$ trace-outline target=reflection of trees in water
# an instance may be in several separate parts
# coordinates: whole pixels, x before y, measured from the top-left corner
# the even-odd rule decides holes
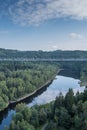
[[[82,64],[87,63],[87,62],[82,63],[84,62],[80,63],[82,62],[59,62],[60,64],[60,68],[62,65],[63,70],[62,71],[61,70],[59,74],[63,76],[70,77],[78,79],[80,79],[80,73],[82,65]],[[26,103],[27,104],[31,103],[34,98],[40,95],[45,91],[46,91],[47,87],[51,84],[48,85],[44,87],[35,94],[32,96],[23,100],[22,102]],[[3,119],[5,119],[8,115],[8,113],[10,110],[15,108],[16,104],[12,104],[14,105],[8,106],[10,107],[4,110],[5,111],[0,112],[0,124],[1,124]]]
[[[31,97],[27,97],[27,98],[19,102],[20,104],[22,102],[27,104],[31,103],[34,98],[40,95],[45,91],[46,91],[47,87],[49,87],[49,85],[53,82],[50,83],[44,87],[37,91],[37,93],[36,93],[32,96]],[[0,112],[0,124],[2,124],[3,119],[4,119],[8,116],[8,112],[11,110],[14,110],[16,105],[16,103],[13,103],[15,104],[9,105],[9,107],[4,110]]]
[[[8,108],[0,112],[0,124],[2,124],[3,119],[5,119],[7,117],[9,110]]]
[[[63,69],[60,73],[61,75],[70,77],[78,79],[81,81],[80,84],[82,86],[87,86],[87,61],[82,62],[78,61],[79,62],[73,61],[75,62],[60,62],[61,65]]]
[[[35,97],[37,97],[43,93],[45,91],[46,91],[50,84],[52,84],[52,82],[49,83],[49,84],[39,90],[33,95],[29,97],[28,97],[21,102],[23,102],[27,104],[31,103]]]
[[[76,71],[72,69],[73,70],[65,69],[63,70],[59,73],[59,74],[63,76],[70,77],[77,79],[80,79],[80,73],[79,75],[78,71]]]
[[[87,62],[83,62],[77,61],[79,62],[75,61],[71,61],[69,62],[59,62],[62,69],[63,69],[60,73],[61,75],[74,78],[79,79],[80,79],[82,69],[85,64],[87,64]]]

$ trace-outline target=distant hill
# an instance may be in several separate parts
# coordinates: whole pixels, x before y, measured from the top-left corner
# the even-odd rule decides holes
[[[46,52],[48,51],[22,51],[16,50],[4,49],[0,48],[0,59],[14,59],[18,58],[25,59],[39,59],[37,58],[42,59],[67,59],[72,58],[79,59],[77,58],[82,59],[87,58],[87,51],[81,51],[77,50],[73,51],[61,51],[63,50],[50,51]]]

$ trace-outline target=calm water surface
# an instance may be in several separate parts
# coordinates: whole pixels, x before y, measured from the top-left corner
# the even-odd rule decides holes
[[[50,84],[44,92],[41,92],[43,93],[37,96],[38,97],[33,98],[31,102],[30,101],[26,104],[30,107],[36,104],[44,104],[49,102],[55,100],[56,96],[59,96],[57,95],[61,92],[65,95],[69,88],[73,88],[75,94],[78,90],[80,92],[84,91],[85,87],[80,87],[79,82],[79,81],[80,80],[69,77],[59,75],[53,80],[52,84]],[[1,113],[5,115],[4,116],[0,115],[0,130],[4,130],[4,126],[7,125],[8,127],[12,118],[12,114],[16,113],[15,112],[15,111],[11,109],[7,109],[9,110],[4,114],[5,113]]]
[[[78,92],[77,91],[81,92],[85,90],[83,89],[86,87],[80,87],[79,82],[80,80],[69,77],[63,76],[56,76],[56,77],[52,83],[47,89],[47,90],[40,95],[34,98],[31,103],[27,104],[30,106],[32,106],[36,104],[45,104],[51,101],[55,100],[56,96],[58,96],[60,92],[62,92],[64,96],[66,94],[69,89],[69,88],[73,88],[74,93]]]

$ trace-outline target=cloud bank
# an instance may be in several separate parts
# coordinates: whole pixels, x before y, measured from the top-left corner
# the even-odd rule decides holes
[[[80,34],[76,33],[70,33],[69,36],[70,38],[75,39],[82,39],[84,37]]]
[[[44,1],[40,0],[15,0],[15,3],[13,3],[9,6],[8,11],[8,13],[11,19],[16,23],[23,25],[37,25],[45,21],[53,19],[64,18],[68,18],[78,20],[82,20],[87,19],[87,0],[42,0]],[[7,0],[10,1],[12,0]]]

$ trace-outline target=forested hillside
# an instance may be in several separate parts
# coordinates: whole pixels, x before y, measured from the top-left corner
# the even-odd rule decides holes
[[[11,101],[16,101],[22,97],[33,92],[42,86],[45,85],[46,82],[51,81],[54,76],[57,72],[59,68],[59,66],[57,65],[46,63],[29,62],[11,62],[3,61],[5,62],[0,62],[0,110],[1,110],[7,106]]]
[[[42,86],[48,81],[56,74],[57,74],[57,71],[61,69],[66,70],[66,72],[72,70],[71,74],[71,76],[74,71],[77,78],[81,80],[81,86],[87,86],[87,63],[75,62],[68,62],[66,65],[66,62],[59,62],[61,63],[55,62],[26,62],[22,61],[18,62],[14,61],[1,61],[0,64],[0,110],[1,110],[7,106],[8,106],[9,102],[14,101],[16,101],[22,97],[23,97],[33,92]]]
[[[87,58],[87,51],[76,51],[78,50],[74,51],[61,51],[63,50],[50,51],[46,52],[48,51],[22,51],[14,50],[4,49],[0,49],[0,59],[4,59],[9,58],[14,59],[14,58],[29,59],[27,58],[32,59],[38,59],[36,58],[45,59],[60,59],[60,58],[64,59],[64,58],[66,59],[71,58],[69,59],[74,58],[82,58],[80,59],[85,58]]]
[[[73,76],[73,72],[75,72],[74,75],[76,75],[76,78],[81,80],[81,85],[83,85],[87,86],[87,62],[67,62],[69,63],[63,62],[38,62],[12,61],[0,61],[0,110],[2,110],[8,106],[9,102],[14,101],[16,101],[22,97],[24,97],[29,94],[40,88],[42,86],[47,82],[52,80],[59,70],[66,70],[67,74],[71,69],[72,71],[71,75]],[[18,129],[25,130],[39,130],[45,125],[46,125],[46,129],[44,130],[86,130],[87,126],[87,87],[84,92],[85,93],[79,93],[78,91],[76,95],[75,96],[72,89],[69,89],[69,91],[64,97],[61,92],[56,99],[56,100],[48,104],[43,105],[39,106],[35,106],[31,108],[30,108],[23,104],[18,104],[16,108],[16,116],[15,114],[9,128],[5,128],[5,130],[20,130]]]
[[[87,86],[87,61],[82,62],[78,61],[80,62],[74,62],[73,61],[69,62],[65,63],[67,62],[59,62],[62,69],[66,71],[65,73],[67,74],[70,70],[70,75],[72,78],[74,73],[74,78],[79,79],[80,79],[81,82],[80,83],[81,86]]]
[[[16,107],[16,115],[13,116],[13,119],[10,125],[10,126],[9,130],[37,130],[42,129],[39,127],[43,127],[44,124],[46,124],[46,126],[45,130],[87,130],[87,89],[82,93],[76,92],[78,93],[74,96],[73,90],[71,89],[69,89],[69,90],[65,96],[66,97],[64,97],[61,92],[58,97],[57,97],[55,101],[48,104],[39,106],[35,106],[31,108],[30,108],[23,104],[18,104]],[[8,128],[5,129],[8,130]]]

